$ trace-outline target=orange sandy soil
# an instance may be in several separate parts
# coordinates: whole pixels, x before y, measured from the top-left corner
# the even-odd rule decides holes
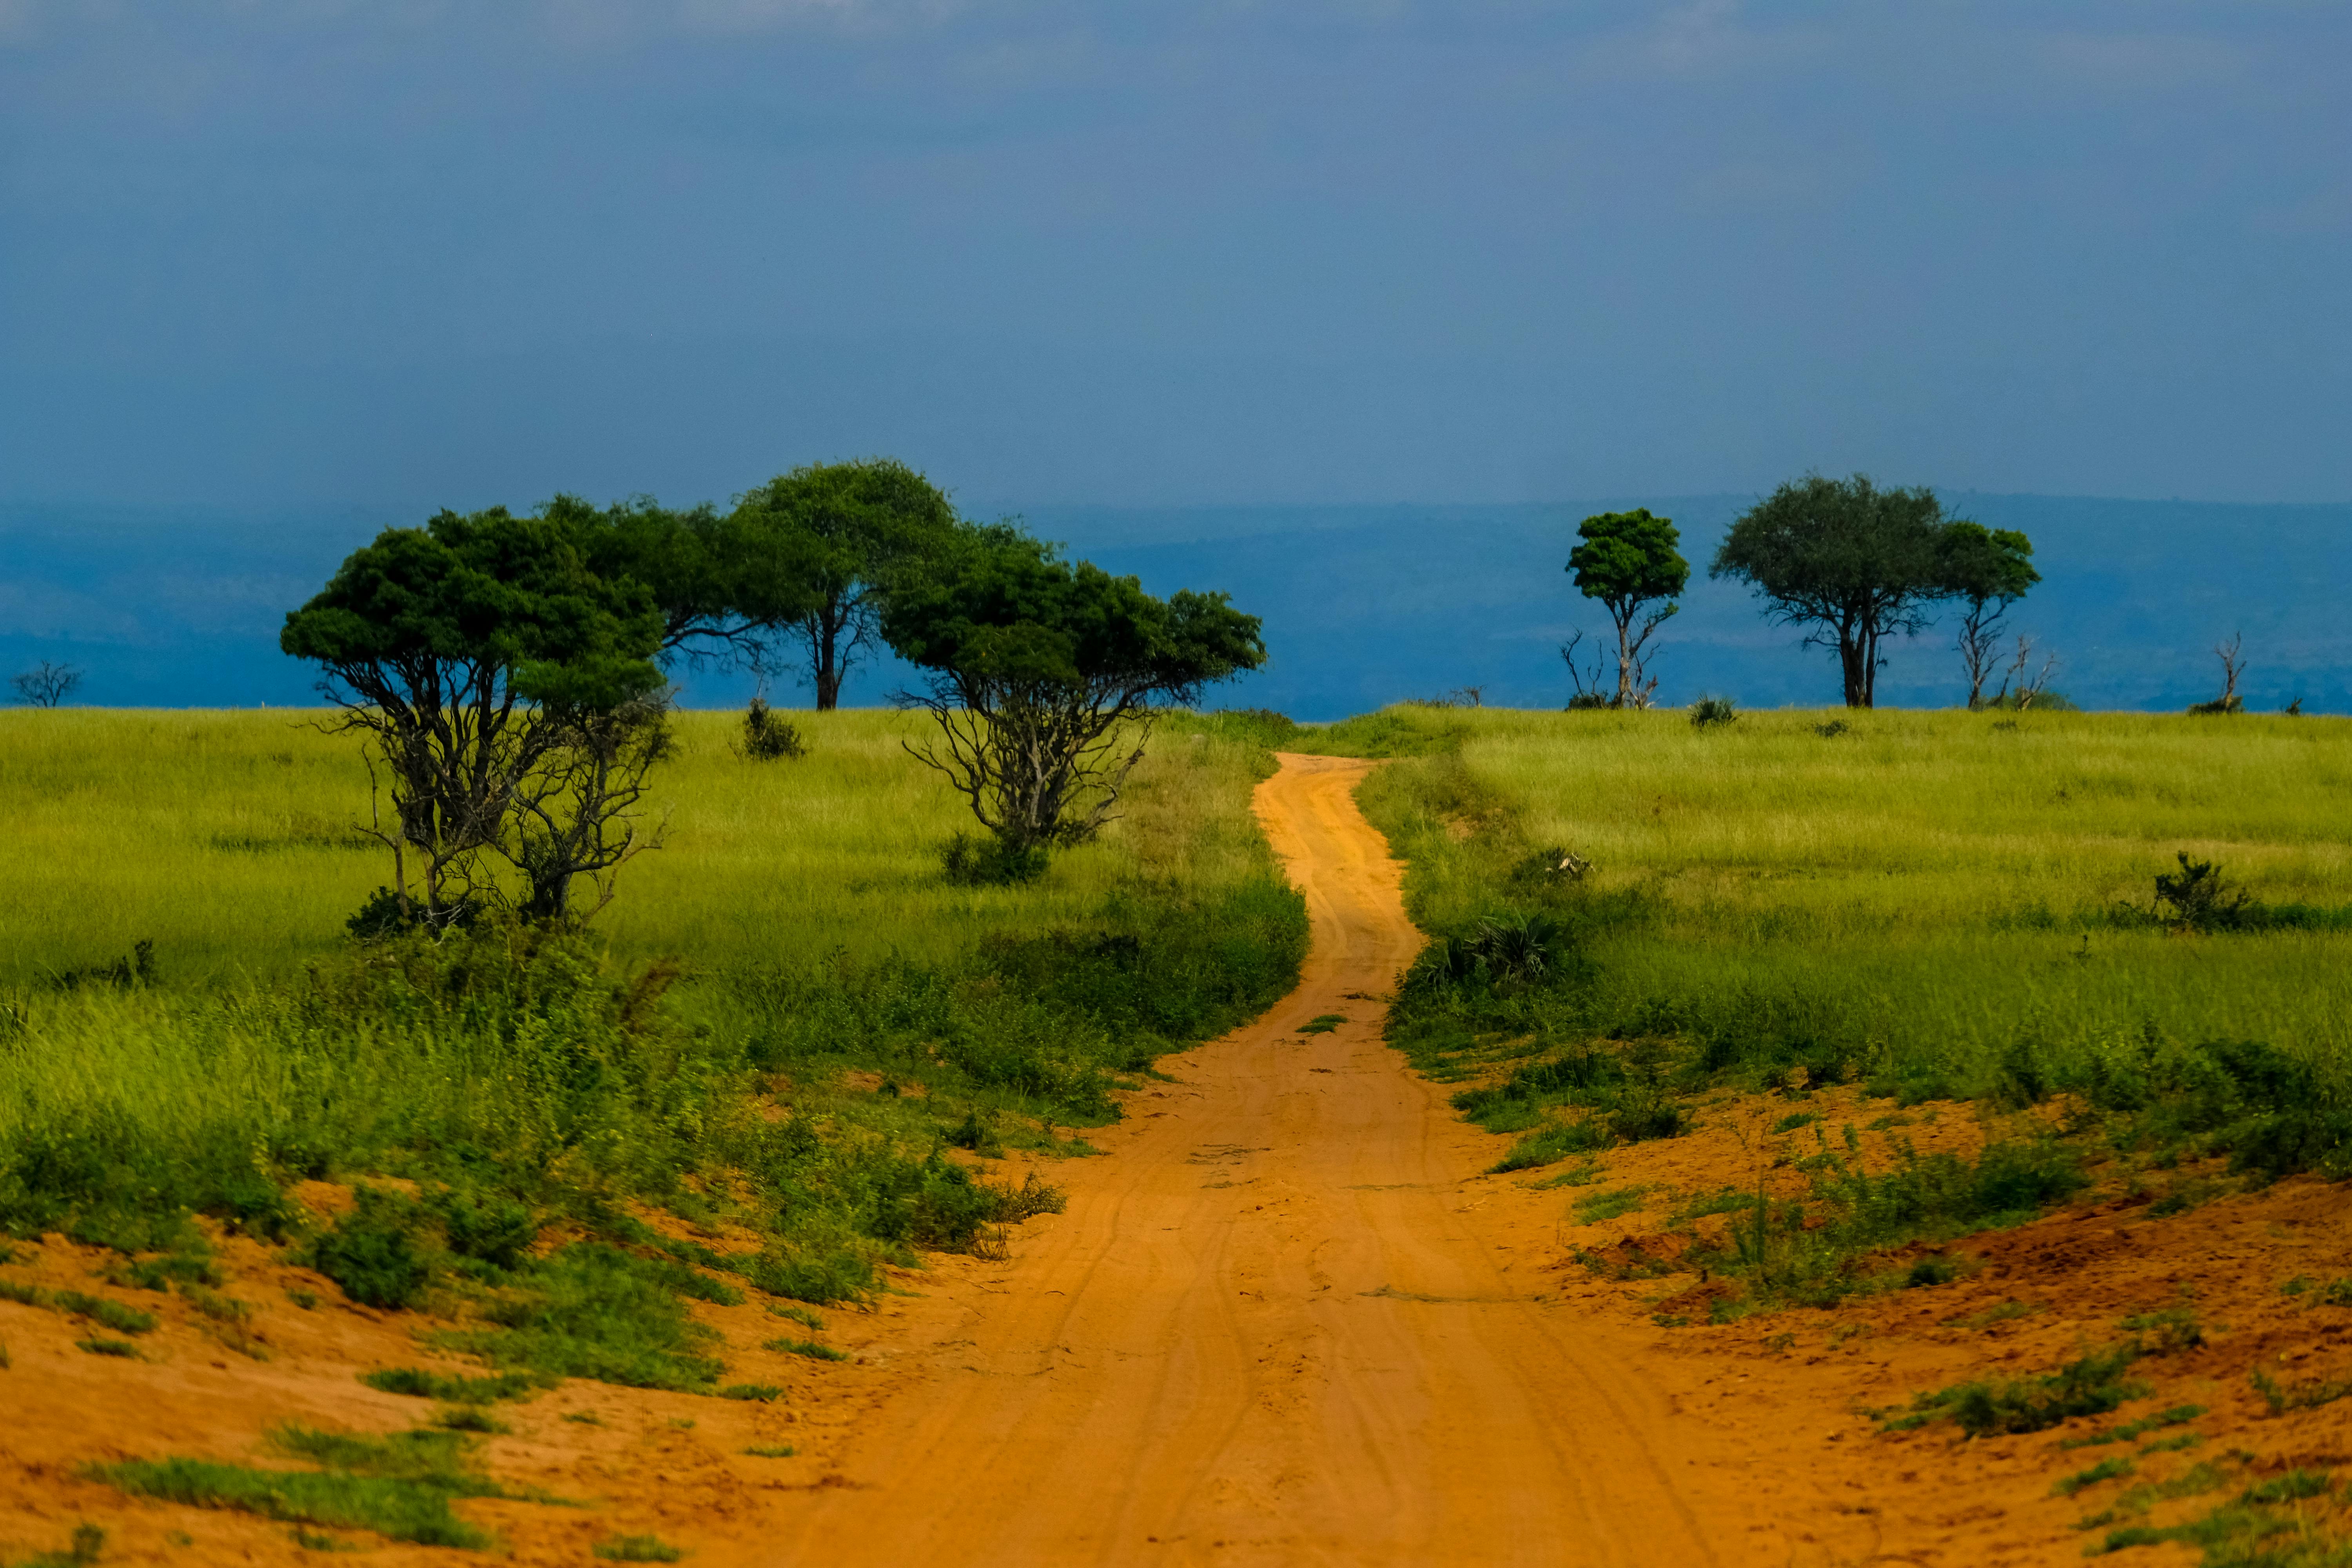
[[[1671,1267],[1685,1241],[1662,1225],[1677,1202],[1732,1186],[1796,1193],[1815,1131],[1767,1132],[1792,1107],[1780,1097],[1705,1102],[1688,1136],[1609,1152],[1596,1184],[1545,1187],[1556,1170],[1486,1176],[1506,1142],[1465,1124],[1379,1039],[1381,994],[1417,947],[1385,849],[1349,798],[1364,763],[1294,757],[1260,790],[1259,813],[1308,902],[1315,941],[1300,989],[1253,1026],[1161,1063],[1173,1080],[1129,1095],[1125,1121],[1092,1139],[1108,1157],[1053,1164],[1070,1207],[1012,1231],[1005,1258],[939,1257],[862,1311],[827,1309],[824,1340],[856,1357],[833,1364],[755,1348],[796,1328],[751,1305],[693,1309],[727,1337],[730,1380],[783,1385],[768,1405],[577,1383],[491,1412],[513,1428],[481,1448],[490,1474],[585,1506],[476,1500],[457,1506],[522,1563],[580,1563],[607,1536],[656,1533],[705,1564],[966,1563],[2074,1563],[2104,1532],[2074,1528],[2126,1488],[2216,1460],[2228,1479],[2217,1492],[2157,1504],[2145,1523],[2192,1518],[2261,1478],[2352,1462],[2352,1399],[2273,1418],[2248,1382],[2257,1365],[2288,1386],[2352,1378],[2352,1310],[2281,1294],[2284,1280],[2352,1275],[2352,1208],[2344,1187],[2298,1180],[2154,1219],[2143,1199],[2101,1202],[1952,1247],[1971,1270],[1955,1282],[1703,1326],[1721,1284]],[[54,1237],[18,1250],[5,1277],[109,1296],[164,1318],[132,1361],[85,1353],[73,1342],[107,1331],[56,1313],[0,1301],[0,1563],[63,1548],[78,1521],[106,1528],[105,1563],[279,1563],[308,1557],[282,1523],[127,1499],[78,1472],[90,1462],[182,1455],[272,1466],[261,1435],[287,1421],[381,1433],[419,1425],[432,1407],[361,1386],[360,1372],[395,1364],[474,1370],[419,1349],[420,1318],[364,1310],[251,1240],[219,1242],[227,1294],[257,1303],[255,1360],[228,1344],[180,1299],[100,1283],[108,1257]],[[1865,1413],[1970,1376],[2037,1373],[2121,1336],[2117,1318],[2190,1299],[2207,1342],[2134,1369],[2151,1392],[2109,1417],[1969,1444],[1945,1424],[1888,1435]],[[1883,1163],[1890,1137],[1967,1152],[1984,1137],[1972,1107],[1915,1106],[1904,1126],[1862,1132],[1865,1163]],[[2063,1441],[2181,1402],[2208,1414],[2135,1443],[2063,1449]],[[1832,1136],[1891,1111],[1840,1088],[1802,1101]],[[1643,1210],[1580,1226],[1571,1202],[1633,1184],[1652,1187]],[[2137,1475],[2061,1498],[2055,1480],[2106,1457],[2136,1458]],[[454,1552],[369,1542],[371,1562],[455,1562]],[[2117,1557],[2133,1564],[2195,1562],[2191,1548],[2165,1544]],[[2032,1310],[1971,1328],[1954,1323],[2012,1301]],[[2146,1441],[2186,1433],[2201,1446],[2137,1456]],[[2352,1536],[2352,1523],[2326,1499],[2302,1505]],[[1330,1012],[1349,1022],[1314,1036],[1297,1026]]]

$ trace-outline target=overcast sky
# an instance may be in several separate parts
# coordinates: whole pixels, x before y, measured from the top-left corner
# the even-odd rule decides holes
[[[1981,489],[2269,501],[2352,498],[2352,5],[2281,0],[1663,5],[1423,0],[0,0],[0,500],[524,503],[553,491],[722,498],[793,463],[877,451],[906,457],[972,504],[1535,500],[1570,495],[1753,490],[1810,468]]]

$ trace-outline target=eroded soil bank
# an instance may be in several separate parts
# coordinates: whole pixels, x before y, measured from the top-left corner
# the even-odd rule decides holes
[[[835,1362],[753,1348],[790,1329],[758,1304],[694,1309],[728,1339],[730,1377],[783,1389],[773,1403],[736,1402],[580,1383],[496,1407],[479,1458],[508,1489],[564,1500],[469,1500],[456,1506],[525,1563],[583,1562],[597,1543],[651,1534],[706,1563],[2062,1563],[2105,1541],[2091,1516],[2158,1525],[2200,1516],[2252,1484],[2347,1462],[2352,1400],[2273,1414],[2250,1373],[2292,1394],[2352,1379],[2352,1304],[2330,1304],[2326,1283],[2352,1273],[2352,1221],[2339,1188],[2303,1180],[2157,1218],[2143,1206],[2084,1207],[1955,1247],[1952,1279],[1706,1327],[1710,1281],[1673,1268],[1681,1243],[1661,1223],[1681,1197],[1781,1179],[1826,1128],[1855,1123],[1867,1159],[1896,1139],[1967,1150],[1979,1135],[1969,1109],[1810,1098],[1818,1122],[1775,1133],[1789,1107],[1774,1098],[1703,1105],[1689,1136],[1612,1152],[1585,1185],[1554,1184],[1555,1171],[1486,1176],[1505,1142],[1465,1123],[1379,1039],[1382,996],[1417,947],[1384,847],[1349,799],[1364,763],[1295,757],[1259,791],[1260,815],[1308,901],[1315,942],[1299,991],[1248,1029],[1172,1058],[1097,1142],[1108,1157],[1059,1164],[1069,1208],[1012,1231],[1005,1254],[899,1273],[869,1312],[825,1311]],[[360,1373],[399,1364],[478,1372],[419,1348],[415,1315],[371,1313],[247,1241],[220,1244],[231,1294],[262,1305],[243,1326],[209,1320],[183,1300],[100,1284],[101,1256],[55,1239],[19,1248],[8,1279],[111,1298],[163,1315],[129,1358],[79,1349],[106,1331],[73,1314],[0,1300],[0,1562],[65,1550],[78,1522],[104,1527],[103,1562],[289,1562],[316,1555],[285,1522],[128,1498],[81,1473],[86,1465],[182,1455],[272,1466],[263,1434],[288,1421],[382,1434],[417,1426],[434,1406],[360,1384]],[[2122,1317],[2189,1303],[2203,1341],[2135,1365],[2147,1392],[2114,1414],[1970,1443],[1942,1421],[1889,1434],[1873,1415],[1957,1381],[2044,1372],[2119,1337]],[[2202,1413],[2115,1443],[2080,1445],[2144,1414],[2191,1405]],[[380,1562],[454,1561],[454,1552],[340,1533]],[[2063,1496],[2053,1488],[2104,1459],[2131,1467]],[[2136,1548],[2123,1561],[2196,1561],[2186,1545]],[[2299,1503],[2314,1519],[2341,1519],[2331,1492]]]

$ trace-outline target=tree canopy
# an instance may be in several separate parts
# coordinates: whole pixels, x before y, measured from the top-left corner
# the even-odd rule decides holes
[[[1007,525],[961,529],[952,549],[893,588],[884,604],[881,632],[899,656],[929,672],[928,693],[908,697],[940,720],[945,750],[918,749],[917,754],[946,773],[967,796],[978,818],[1015,853],[1086,837],[1107,818],[1142,745],[1120,763],[1112,756],[1121,723],[1148,715],[1152,704],[1193,704],[1205,686],[1260,666],[1265,658],[1258,618],[1234,610],[1224,594],[1180,591],[1162,600],[1144,593],[1136,578],[1114,576]]]
[[[1969,683],[1968,704],[1973,710],[1984,704],[1984,689],[1993,669],[2006,610],[2042,580],[2032,563],[2032,546],[2025,534],[2012,530],[1990,530],[1970,520],[1955,520],[1945,525],[1938,539],[1940,586],[1945,594],[1963,603],[1956,645],[1962,655]]]
[[[664,619],[650,588],[634,580],[604,578],[588,569],[572,521],[560,516],[518,517],[499,508],[471,514],[441,511],[425,528],[390,529],[346,559],[322,590],[288,617],[279,640],[283,652],[323,667],[322,693],[343,710],[342,726],[364,731],[390,773],[396,826],[377,831],[394,850],[397,899],[408,913],[405,858],[412,849],[421,858],[427,921],[467,904],[475,852],[501,847],[512,805],[530,773],[568,744],[586,718],[646,709],[667,685],[653,659],[663,645]],[[455,875],[462,884],[452,898],[443,883]]]
[[[743,495],[729,521],[748,557],[772,562],[782,581],[765,585],[779,604],[797,595],[796,606],[776,617],[803,645],[805,671],[820,711],[835,709],[848,671],[879,637],[881,606],[894,582],[951,542],[958,522],[946,495],[917,471],[894,459],[878,458],[798,468]]]
[[[541,514],[572,531],[587,568],[604,580],[641,584],[663,616],[662,655],[758,660],[773,632],[809,613],[818,603],[810,552],[801,542],[751,525],[741,514],[722,516],[707,504],[682,511],[666,508],[646,496],[599,509],[572,495],[557,495]]]
[[[1837,649],[1847,706],[1873,707],[1882,638],[1892,633],[1914,634],[1927,623],[1926,605],[1948,591],[1940,542],[1945,526],[1939,501],[1928,489],[1882,489],[1864,474],[1837,481],[1816,474],[1783,485],[1737,520],[1712,560],[1709,575],[1746,581],[1768,602],[1768,614],[1783,624],[1808,626],[1807,642]]]
[[[1658,626],[1680,610],[1675,600],[1687,584],[1691,566],[1678,552],[1679,534],[1672,521],[1640,510],[1587,517],[1579,526],[1580,543],[1571,550],[1567,568],[1582,595],[1601,602],[1613,619],[1618,644],[1616,707],[1646,706],[1656,681],[1644,679],[1644,647]],[[1577,668],[1572,651],[1564,649],[1572,671]]]

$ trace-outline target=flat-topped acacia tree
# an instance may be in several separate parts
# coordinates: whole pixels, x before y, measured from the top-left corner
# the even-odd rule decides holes
[[[445,510],[422,528],[387,530],[346,560],[320,594],[289,616],[280,638],[282,651],[322,667],[321,694],[341,711],[332,727],[364,736],[371,765],[386,768],[394,822],[373,829],[394,854],[394,892],[402,921],[436,929],[459,917],[488,890],[474,868],[480,852],[496,849],[522,867],[533,884],[525,908],[555,918],[567,913],[570,877],[613,867],[638,846],[634,838],[578,830],[580,812],[621,810],[608,771],[593,800],[579,795],[580,748],[593,744],[641,779],[659,749],[638,741],[615,751],[614,732],[659,726],[667,684],[653,660],[663,643],[664,618],[644,584],[600,577],[586,567],[573,527],[557,517],[517,517],[500,508],[465,516]],[[543,807],[540,831],[514,820],[517,801],[527,796]],[[547,853],[548,825],[561,822],[561,853]],[[409,858],[414,855],[421,897],[412,899]]]
[[[900,694],[902,702],[929,710],[940,729],[937,742],[908,749],[949,777],[1013,866],[1052,847],[1084,841],[1110,818],[1126,778],[1141,756],[1154,706],[1193,704],[1206,686],[1260,666],[1265,658],[1258,618],[1234,611],[1223,593],[1176,592],[1164,601],[1144,593],[1136,580],[1063,559],[1058,547],[1000,524],[959,529],[952,549],[893,587],[884,603],[880,627],[891,648],[929,674],[923,691]]]
[[[1915,634],[1927,624],[1927,605],[1948,593],[1938,546],[1945,528],[1939,501],[1928,489],[1880,489],[1864,474],[1836,481],[1816,474],[1785,484],[1737,519],[1714,557],[1709,575],[1747,581],[1768,604],[1768,615],[1784,624],[1809,627],[1806,643],[1836,648],[1847,707],[1872,708],[1882,641],[1890,633]]]

